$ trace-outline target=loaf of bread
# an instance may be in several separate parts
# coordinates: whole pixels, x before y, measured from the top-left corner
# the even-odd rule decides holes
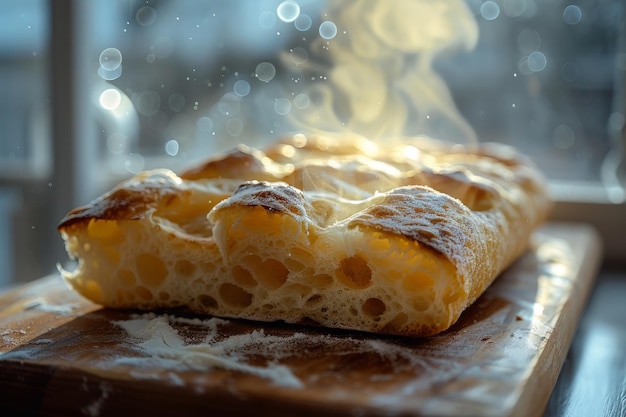
[[[194,313],[262,321],[281,321],[396,335],[431,336],[449,328],[507,266],[526,250],[532,231],[546,219],[550,204],[543,178],[535,166],[512,148],[495,144],[449,145],[421,137],[377,144],[360,137],[306,136],[298,135],[260,150],[241,145],[229,153],[215,157],[179,175],[164,169],[142,172],[84,207],[72,210],[58,225],[69,255],[79,261],[75,270],[61,272],[72,289],[98,304],[114,308],[157,309],[185,307]]]

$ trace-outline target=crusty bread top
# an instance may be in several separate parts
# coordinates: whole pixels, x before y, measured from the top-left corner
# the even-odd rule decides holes
[[[462,238],[471,234],[467,229],[473,227],[468,217],[471,212],[490,212],[497,205],[499,211],[522,210],[533,224],[541,223],[547,215],[549,203],[541,174],[530,160],[509,146],[493,143],[486,144],[452,145],[425,138],[415,138],[376,144],[360,136],[341,137],[297,135],[270,146],[265,152],[242,144],[226,154],[214,157],[177,175],[167,169],[144,172],[88,205],[71,211],[60,223],[59,230],[89,219],[131,220],[147,215],[157,204],[161,204],[196,186],[207,187],[223,201],[217,209],[238,205],[250,206],[259,205],[272,210],[289,212],[303,222],[315,221],[321,227],[347,219],[351,227],[358,225],[369,226],[419,241],[457,263],[468,263],[468,254],[462,250],[466,245]],[[515,201],[520,192],[534,196],[541,206],[534,207]],[[303,205],[309,205],[314,201],[317,209],[304,209]],[[372,200],[384,200],[383,204],[372,206]],[[480,221],[490,221],[487,216]]]

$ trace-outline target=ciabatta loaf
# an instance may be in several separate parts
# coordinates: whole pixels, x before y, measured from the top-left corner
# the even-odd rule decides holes
[[[169,170],[146,171],[123,183],[86,206],[71,211],[58,225],[70,256],[79,260],[76,270],[61,272],[70,286],[85,297],[106,307],[146,309],[185,307],[197,313],[265,321],[282,321],[397,335],[426,336],[447,330],[509,264],[525,250],[533,230],[546,218],[550,205],[542,176],[532,163],[509,147],[498,145],[449,145],[426,139],[410,139],[378,145],[359,137],[295,137],[260,150],[243,146],[178,175]]]

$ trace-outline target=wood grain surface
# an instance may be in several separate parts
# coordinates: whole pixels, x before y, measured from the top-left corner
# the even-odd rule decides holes
[[[506,271],[448,332],[429,338],[403,338],[299,326],[189,316],[180,311],[144,313],[103,309],[68,290],[56,274],[0,294],[0,409],[27,415],[71,416],[162,415],[214,412],[212,415],[256,416],[432,416],[480,415],[485,416],[540,416],[553,389],[599,266],[601,250],[596,234],[586,226],[570,224],[550,224],[538,232],[528,253]]]

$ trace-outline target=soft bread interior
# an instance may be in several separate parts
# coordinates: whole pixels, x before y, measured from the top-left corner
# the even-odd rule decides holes
[[[449,326],[454,319],[454,312],[468,300],[459,278],[449,261],[416,241],[366,227],[357,226],[349,228],[340,222],[323,228],[314,222],[304,222],[290,211],[272,210],[258,206],[226,206],[212,212],[211,217],[215,222],[214,238],[224,256],[225,263],[234,273],[231,281],[238,286],[237,291],[249,294],[249,300],[260,300],[247,306],[251,316],[269,317],[274,320],[311,321],[333,327],[364,329],[377,332],[394,333],[428,333]],[[228,301],[222,298],[228,315],[237,315],[239,306],[229,310]],[[433,317],[438,317],[441,322],[433,322]]]

